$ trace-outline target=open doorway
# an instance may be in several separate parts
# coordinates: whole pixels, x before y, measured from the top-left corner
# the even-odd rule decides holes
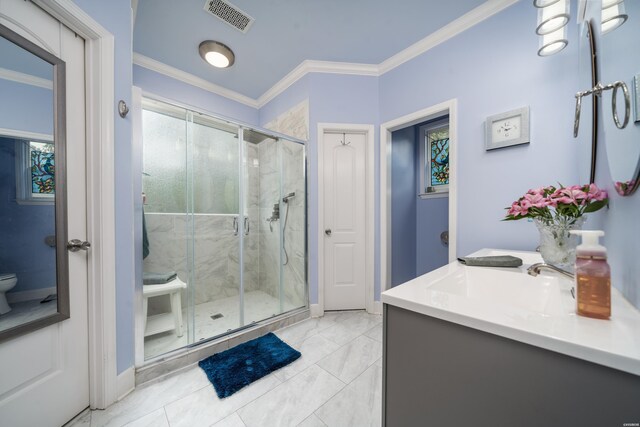
[[[412,279],[435,269],[455,259],[456,255],[456,183],[455,179],[456,155],[456,100],[452,100],[418,111],[383,124],[381,128],[381,214],[381,291]]]

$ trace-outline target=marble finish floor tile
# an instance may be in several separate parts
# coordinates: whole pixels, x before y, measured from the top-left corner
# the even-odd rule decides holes
[[[377,315],[372,315],[364,313],[352,316],[343,321],[336,322],[331,326],[321,331],[320,334],[326,338],[331,340],[340,345],[344,345],[358,336],[364,333],[381,322],[382,320],[381,316]]]
[[[304,371],[242,408],[238,413],[245,424],[249,427],[278,426],[284,427],[297,425],[306,419],[325,402],[343,388],[345,384],[316,365],[312,365]]]
[[[349,383],[357,377],[380,358],[382,354],[382,349],[380,343],[363,335],[358,337],[351,342],[323,359],[316,364],[345,383]]]
[[[211,384],[166,406],[167,417],[171,427],[189,427],[210,426],[222,420],[257,398],[263,395],[282,383],[273,375],[268,375],[224,399],[218,398]]]
[[[324,330],[334,325],[336,321],[331,317],[322,317],[318,318],[310,318],[278,331],[276,334],[279,338],[291,345],[293,345],[315,335]]]
[[[325,423],[319,418],[314,414],[310,416],[297,426],[298,427],[327,427]]]
[[[366,336],[375,340],[381,343],[383,338],[382,333],[382,324],[378,324],[363,334]]]
[[[340,346],[319,335],[315,335],[293,345],[293,347],[301,353],[301,357],[292,363],[274,372],[277,377],[283,381],[286,381],[320,360],[337,350]]]
[[[228,398],[220,400],[202,370],[196,366],[186,368],[178,372],[140,386],[128,396],[104,411],[87,412],[73,420],[69,427],[134,426],[181,427],[215,426],[219,427],[290,426],[315,427],[348,425],[356,427],[379,424],[381,401],[381,389],[382,343],[377,340],[381,330],[381,316],[355,312],[327,312],[323,318],[307,319],[275,333],[302,353],[302,358],[246,387]]]
[[[350,427],[355,426],[362,427],[367,426],[376,427],[381,425],[382,409],[382,371],[380,367],[373,365],[321,407],[314,413],[329,427]]]
[[[161,408],[126,425],[125,427],[170,427],[165,413],[165,408]]]
[[[130,394],[122,400],[112,405],[105,410],[97,410],[92,412],[91,427],[97,427],[108,426],[112,427],[123,426],[130,422],[138,419],[170,403],[211,384],[205,374],[199,367],[195,366],[176,375],[171,375],[158,381],[147,383],[137,388]]]
[[[92,412],[90,409],[86,409],[86,410],[82,412],[63,426],[64,427],[90,427],[91,421]]]
[[[239,416],[235,411],[234,413],[230,415],[222,420],[214,424],[212,427],[246,427]]]

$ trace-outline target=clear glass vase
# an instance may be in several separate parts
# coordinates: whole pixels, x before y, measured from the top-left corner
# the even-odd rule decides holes
[[[540,244],[539,249],[544,262],[550,264],[573,271],[575,260],[575,252],[579,241],[578,237],[569,233],[572,230],[581,230],[585,220],[584,216],[576,219],[561,219],[554,222],[547,222],[538,218],[534,218],[534,222],[539,230],[540,236]]]

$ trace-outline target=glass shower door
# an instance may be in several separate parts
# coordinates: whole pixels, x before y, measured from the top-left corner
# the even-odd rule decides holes
[[[238,126],[197,113],[190,112],[189,131],[188,177],[190,241],[188,257],[190,268],[191,287],[190,302],[194,312],[193,322],[194,342],[210,339],[238,328],[243,325],[241,307],[239,303],[241,286],[241,237],[243,232],[242,203],[240,198],[241,186],[239,170],[241,148],[238,143]]]

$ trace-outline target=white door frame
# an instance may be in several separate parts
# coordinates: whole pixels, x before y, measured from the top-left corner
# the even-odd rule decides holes
[[[450,174],[449,179],[449,211],[448,216],[449,230],[448,259],[450,263],[456,259],[457,229],[457,161],[458,142],[457,137],[457,100],[455,98],[441,103],[403,116],[384,123],[380,127],[380,258],[380,279],[381,293],[390,288],[391,279],[391,189],[391,148],[392,132],[401,129],[412,126],[430,119],[439,117],[445,114],[449,114],[449,134],[450,138],[449,153]]]
[[[79,35],[85,39],[85,55],[87,170],[87,238],[91,243],[91,252],[88,260],[89,377],[90,403],[91,408],[105,408],[116,401],[118,397],[116,354],[115,264],[114,115],[114,36],[104,28],[71,0],[32,0],[39,6]]]
[[[324,141],[324,134],[329,132],[334,133],[364,133],[366,144],[365,176],[366,180],[365,208],[366,214],[365,223],[365,305],[367,312],[372,313],[376,312],[376,305],[374,301],[374,241],[375,236],[374,223],[374,183],[375,179],[374,172],[374,135],[375,129],[373,125],[362,124],[318,123],[317,131],[318,151],[318,269],[318,305],[311,305],[311,316],[316,317],[324,315],[324,215],[324,162],[321,145]]]

